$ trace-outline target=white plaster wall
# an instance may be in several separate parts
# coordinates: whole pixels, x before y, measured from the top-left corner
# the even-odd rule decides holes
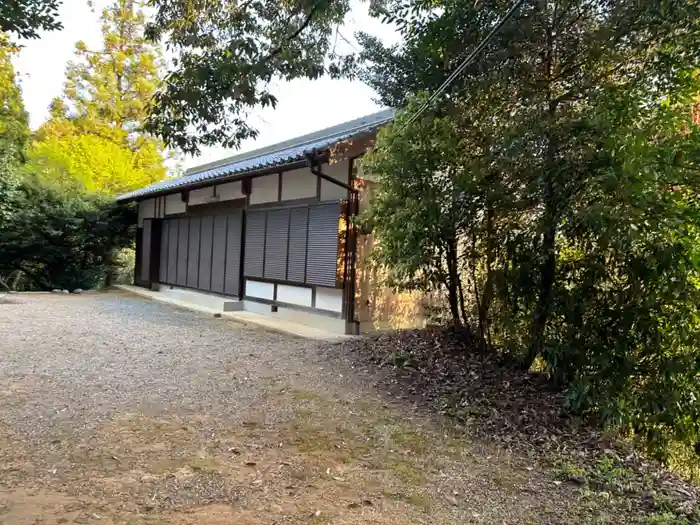
[[[194,205],[205,204],[211,202],[214,196],[214,189],[213,185],[208,187],[192,190],[189,192],[189,196],[188,205]]]
[[[346,160],[332,165],[326,164],[321,165],[321,171],[335,179],[348,184],[349,180],[349,164],[350,160]],[[330,182],[325,180],[321,180],[321,201],[332,200],[340,200],[349,198],[347,190]]]
[[[278,201],[279,178],[278,173],[261,177],[258,177],[251,180],[251,187],[250,204],[258,204]]]
[[[285,172],[282,175],[282,200],[288,200],[308,198],[312,198],[316,197],[317,181],[317,177],[311,173],[309,167]]]
[[[166,195],[165,212],[166,215],[173,214],[184,213],[186,210],[186,203],[182,202],[180,193]]]
[[[154,212],[155,214],[154,205],[154,199],[149,199],[139,202],[138,209],[138,227],[143,227],[143,220],[146,219],[154,218]]]
[[[294,286],[279,284],[281,285],[277,285],[277,301],[301,306],[312,307],[312,289]]]
[[[219,185],[216,188],[216,193],[220,201],[239,199],[245,197],[242,192],[242,183],[238,181]]]
[[[259,282],[247,279],[245,285],[245,295],[249,297],[256,298],[272,300],[274,299],[274,284],[270,283]]]
[[[320,309],[337,312],[342,312],[343,293],[343,289],[316,287],[316,297],[315,308]]]
[[[150,218],[154,218],[154,207],[155,203],[154,199],[149,199],[143,201],[139,203],[139,211],[143,213],[143,218],[146,219]]]

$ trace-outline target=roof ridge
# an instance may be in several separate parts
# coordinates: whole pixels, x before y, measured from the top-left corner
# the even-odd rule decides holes
[[[292,139],[191,169],[183,176],[160,181],[117,197],[117,201],[128,201],[156,193],[160,194],[208,184],[220,179],[231,180],[232,176],[238,179],[253,171],[276,166],[286,166],[302,161],[307,153],[313,150],[320,151],[327,150],[334,144],[346,140],[353,140],[368,133],[374,132],[380,127],[394,118],[394,111],[390,109],[378,112]]]
[[[375,121],[379,122],[393,118],[394,114],[394,109],[385,109],[365,116],[328,127],[283,141],[235,155],[190,168],[185,171],[185,176],[193,175],[208,170],[224,166],[235,162],[239,162],[265,154],[303,146],[317,141],[321,138],[332,138],[337,135],[344,135],[365,127]]]

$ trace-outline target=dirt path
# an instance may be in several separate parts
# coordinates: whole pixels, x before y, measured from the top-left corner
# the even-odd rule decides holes
[[[551,474],[526,457],[517,457],[488,444],[469,442],[454,429],[380,395],[370,378],[333,356],[338,349],[234,325],[125,295],[97,294],[77,296],[21,295],[0,306],[0,524],[94,524],[360,524],[569,523],[573,487],[553,483]]]

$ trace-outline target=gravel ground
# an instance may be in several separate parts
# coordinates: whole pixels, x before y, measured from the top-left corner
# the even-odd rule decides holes
[[[353,367],[336,345],[324,345],[264,331],[260,331],[120,293],[78,295],[28,294],[8,296],[0,307],[0,523],[18,525],[40,523],[226,524],[369,523],[398,525],[412,523],[565,523],[570,489],[552,485],[550,474],[528,460],[483,443],[468,443],[455,431],[379,394],[374,377]]]

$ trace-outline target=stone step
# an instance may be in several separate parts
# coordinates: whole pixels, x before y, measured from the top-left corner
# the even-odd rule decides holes
[[[181,302],[186,303],[216,311],[225,312],[243,311],[243,305],[241,301],[234,299],[213,295],[207,293],[190,290],[174,288],[162,288],[158,291],[165,298],[174,299]]]

